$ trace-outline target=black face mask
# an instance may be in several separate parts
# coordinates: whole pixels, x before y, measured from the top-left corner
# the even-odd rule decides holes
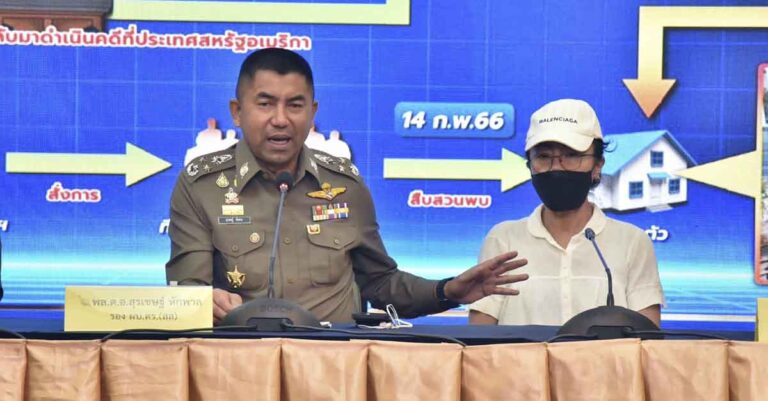
[[[582,205],[586,199],[592,183],[592,175],[591,171],[585,172],[577,172],[556,170],[532,175],[532,183],[538,195],[546,207],[553,211],[564,211],[576,209]]]

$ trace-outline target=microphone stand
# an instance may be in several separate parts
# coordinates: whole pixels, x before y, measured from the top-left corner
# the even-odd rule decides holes
[[[608,292],[606,305],[584,311],[574,316],[563,325],[557,333],[559,337],[568,337],[576,339],[613,339],[630,337],[632,332],[643,332],[636,335],[643,339],[659,339],[664,337],[659,332],[659,328],[650,319],[638,312],[624,307],[614,305],[611,272],[595,240],[595,233],[591,228],[587,228],[584,235],[593,245],[606,273],[608,280]]]
[[[274,298],[274,266],[276,258],[279,239],[280,237],[280,223],[282,219],[282,213],[286,194],[289,189],[289,185],[285,182],[281,182],[279,181],[278,187],[280,194],[275,230],[269,262],[268,269],[268,298]]]
[[[230,311],[222,321],[222,326],[249,326],[258,331],[280,332],[290,330],[294,327],[302,326],[309,327],[321,327],[319,320],[311,313],[295,303],[282,298],[275,298],[274,289],[274,270],[278,247],[281,218],[286,195],[293,185],[293,176],[287,172],[277,174],[276,180],[277,188],[280,192],[280,196],[275,227],[275,232],[268,267],[268,287],[267,298],[258,298],[247,302]]]

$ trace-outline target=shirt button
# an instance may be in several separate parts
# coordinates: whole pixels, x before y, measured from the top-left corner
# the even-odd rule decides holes
[[[258,233],[254,232],[255,233],[250,234],[249,239],[250,242],[256,244],[254,243],[258,243],[260,240],[260,236]]]
[[[236,245],[232,245],[231,249],[234,253],[235,252],[239,251],[239,247]]]
[[[292,278],[288,278],[287,281],[288,284],[294,284],[294,279]]]
[[[283,242],[286,244],[290,244],[291,243],[291,239],[286,237]]]
[[[341,244],[340,243],[340,240],[336,238],[336,239],[333,240],[333,243],[337,245]]]

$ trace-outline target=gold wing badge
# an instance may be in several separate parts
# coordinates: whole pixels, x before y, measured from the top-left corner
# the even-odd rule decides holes
[[[321,190],[317,191],[309,192],[306,195],[312,198],[323,199],[330,201],[334,199],[338,195],[347,191],[345,187],[333,188],[330,183],[325,182],[321,184]]]

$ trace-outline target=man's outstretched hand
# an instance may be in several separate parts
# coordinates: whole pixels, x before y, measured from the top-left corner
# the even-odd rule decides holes
[[[529,278],[527,274],[504,274],[510,271],[522,267],[529,262],[525,259],[515,259],[518,254],[515,250],[497,256],[472,267],[453,279],[447,282],[444,288],[445,295],[449,300],[464,304],[472,303],[491,294],[512,295],[520,294],[518,290],[501,286],[503,285],[523,281]]]

